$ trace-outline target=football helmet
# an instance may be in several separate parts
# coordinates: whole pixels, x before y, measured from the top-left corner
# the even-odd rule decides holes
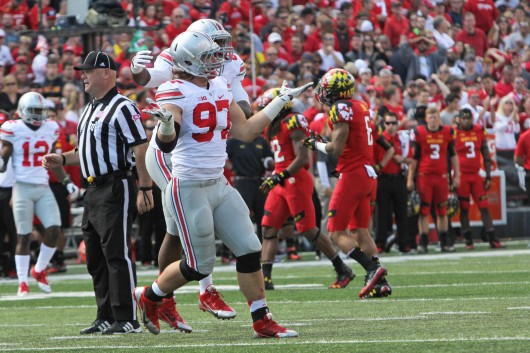
[[[18,105],[18,113],[23,121],[27,124],[38,127],[42,125],[48,117],[48,108],[46,103],[46,99],[39,93],[35,92],[28,92],[23,95],[20,99]]]
[[[458,212],[459,208],[459,200],[457,195],[453,193],[450,193],[448,197],[447,204],[447,215],[449,219],[453,217]]]
[[[180,69],[194,76],[203,77],[211,79],[222,74],[224,62],[224,55],[218,44],[214,42],[210,36],[202,32],[188,31],[177,36],[173,41],[170,47],[170,51],[174,64]]]
[[[225,30],[221,24],[217,21],[212,19],[201,19],[194,22],[189,26],[187,30],[205,33],[209,35],[221,48],[223,51],[224,57],[226,61],[231,61],[233,52],[232,39],[231,34]]]
[[[410,217],[417,215],[419,213],[421,205],[421,200],[419,194],[414,190],[408,194],[407,205],[407,216]]]
[[[352,97],[355,90],[355,79],[349,72],[343,69],[331,69],[321,78],[316,88],[316,99],[320,102],[329,106],[330,106],[336,101],[340,99],[348,99]]]

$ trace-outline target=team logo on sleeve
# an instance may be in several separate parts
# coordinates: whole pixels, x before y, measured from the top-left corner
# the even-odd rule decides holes
[[[339,103],[334,105],[333,105],[331,109],[329,114],[330,118],[331,123],[341,122],[345,122],[350,121],[353,119],[353,113],[352,109],[350,105],[345,103]]]

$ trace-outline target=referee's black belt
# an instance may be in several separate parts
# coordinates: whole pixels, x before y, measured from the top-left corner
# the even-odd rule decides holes
[[[401,173],[399,173],[391,174],[384,173],[379,175],[380,178],[400,178],[405,176]]]
[[[262,179],[262,177],[258,176],[236,176],[235,175],[234,180],[238,181],[247,180],[258,181]]]
[[[113,181],[116,179],[123,179],[128,177],[132,175],[132,172],[129,170],[120,170],[113,172],[100,176],[95,176],[97,177],[90,176],[86,179],[89,187],[98,187]]]

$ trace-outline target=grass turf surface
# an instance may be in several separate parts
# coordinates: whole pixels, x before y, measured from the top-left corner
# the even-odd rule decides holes
[[[469,253],[459,247],[456,254],[433,254],[418,256],[382,256],[382,263],[388,269],[394,295],[383,299],[358,300],[357,295],[363,281],[363,272],[358,264],[348,261],[359,276],[344,290],[326,289],[335,276],[328,261],[306,261],[275,265],[273,275],[276,290],[267,292],[267,299],[275,320],[299,332],[299,339],[252,339],[251,320],[245,300],[237,289],[234,266],[217,266],[213,279],[226,300],[239,314],[234,320],[221,321],[197,309],[197,284],[188,284],[177,294],[178,310],[195,331],[190,334],[174,332],[161,322],[163,332],[157,336],[148,333],[111,336],[80,336],[79,331],[94,320],[96,312],[90,279],[83,266],[69,266],[68,273],[48,276],[53,289],[52,295],[41,294],[34,281],[30,281],[31,296],[23,299],[15,298],[17,281],[0,280],[0,351],[105,352],[154,352],[179,350],[185,352],[295,352],[482,352],[526,352],[530,350],[530,252],[523,243],[513,242],[507,251],[489,251],[483,246]],[[138,285],[149,285],[156,276],[156,271],[138,270]],[[308,254],[303,257],[309,260],[314,255]]]

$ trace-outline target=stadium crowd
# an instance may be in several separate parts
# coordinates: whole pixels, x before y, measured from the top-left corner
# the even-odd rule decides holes
[[[398,231],[397,244],[402,253],[416,252],[417,215],[403,213],[407,206],[405,169],[415,157],[409,150],[410,130],[426,124],[427,115],[439,114],[441,126],[454,126],[462,118],[472,118],[472,123],[492,130],[496,150],[515,150],[519,136],[530,129],[530,6],[526,1],[460,0],[386,0],[332,1],[328,0],[292,1],[281,0],[253,2],[246,0],[212,1],[127,0],[119,2],[128,15],[130,27],[137,27],[137,32],[103,35],[96,46],[115,59],[117,66],[117,87],[120,92],[134,101],[141,111],[148,106],[147,99],[155,97],[155,89],[143,87],[135,82],[131,68],[132,59],[139,51],[149,50],[155,57],[169,47],[173,39],[196,20],[210,18],[218,20],[231,35],[234,50],[244,62],[245,77],[240,82],[250,98],[252,110],[259,111],[259,97],[286,81],[294,88],[313,81],[315,86],[329,69],[342,68],[356,79],[355,98],[364,101],[369,108],[375,129],[389,141],[397,154],[383,163],[384,151],[376,150],[373,165],[380,176],[378,195],[372,197],[378,206],[375,241],[379,252],[389,249],[393,241],[391,221],[394,212]],[[18,102],[25,92],[39,92],[46,98],[50,117],[59,124],[61,132],[56,148],[58,152],[72,150],[77,145],[76,128],[85,99],[79,73],[73,69],[82,62],[87,51],[80,37],[60,37],[61,17],[67,17],[66,1],[42,0],[40,17],[37,2],[29,0],[0,0],[0,124],[17,117]],[[316,220],[327,222],[327,203],[337,180],[335,172],[336,160],[316,152],[312,170],[322,208]],[[309,90],[293,100],[291,110],[303,115],[312,130],[329,139],[331,132],[326,123],[330,108],[314,99],[314,91]],[[165,230],[156,229],[156,250],[151,249],[151,224],[159,223],[155,217],[140,218],[143,248],[136,251],[143,264],[157,263],[157,252]],[[12,276],[16,237],[3,222],[1,248],[4,274]],[[492,225],[488,223],[484,239],[494,248],[503,246],[492,232]],[[75,185],[84,186],[78,167],[67,167],[67,172]],[[62,252],[58,250],[52,263],[52,272],[65,270]],[[237,185],[237,179],[245,177],[228,163],[226,173]],[[396,175],[404,176],[398,182],[403,191],[398,195],[389,195]],[[153,131],[154,121],[143,113],[144,128]],[[441,239],[444,251],[453,251],[452,243]],[[469,192],[459,198],[466,208],[469,203]],[[474,245],[470,235],[464,232],[468,249]],[[9,188],[11,181],[3,177],[0,188]],[[68,217],[63,217],[63,229],[71,226]],[[421,250],[426,251],[426,243],[420,242]],[[49,183],[62,184],[52,177]],[[296,259],[296,254],[291,250],[290,258]],[[46,30],[46,36],[34,34]],[[484,165],[490,156],[484,153]],[[261,183],[261,175],[252,175]],[[261,219],[254,221],[260,227]],[[394,203],[388,208],[389,199]]]

